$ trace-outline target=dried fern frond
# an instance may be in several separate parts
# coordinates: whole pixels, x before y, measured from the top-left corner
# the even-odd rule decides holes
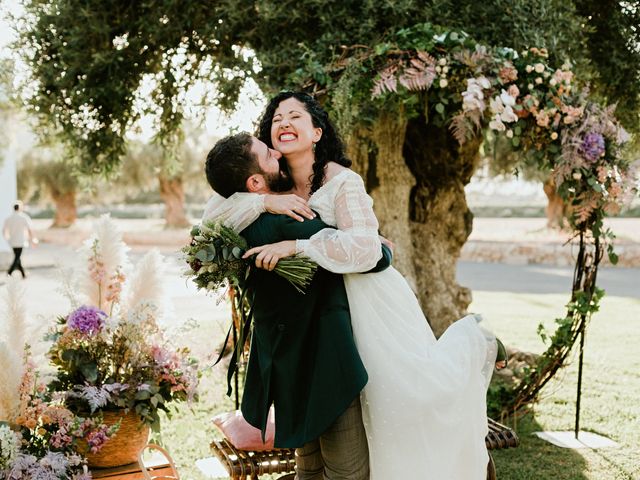
[[[427,52],[425,51],[418,50],[417,52],[417,56],[420,61],[421,61],[426,65],[430,65],[435,66],[437,62],[435,58]]]
[[[470,59],[473,64],[478,65],[486,62],[491,59],[491,55],[490,55],[486,46],[482,45],[476,45],[476,49],[471,55]]]
[[[466,142],[474,137],[477,131],[481,130],[482,113],[478,110],[473,110],[466,112],[461,112],[454,116],[451,121],[449,127],[454,137],[460,145],[464,145]]]
[[[587,191],[589,192],[584,192],[577,196],[573,204],[572,213],[576,225],[579,225],[587,221],[599,206],[599,196],[594,192]]]
[[[409,90],[425,90],[431,87],[437,75],[434,66],[429,66],[423,70],[416,69],[411,67],[404,70],[402,75],[400,76],[399,80],[402,85]]]
[[[451,131],[453,136],[457,141],[462,146],[467,140],[471,138],[469,123],[463,111],[454,116],[451,120],[449,127]]]
[[[380,71],[379,78],[374,81],[374,85],[372,89],[372,98],[378,97],[382,95],[386,92],[397,92],[397,82],[396,73],[398,69],[398,64],[393,64]]]
[[[473,53],[468,49],[464,49],[453,54],[453,59],[473,69],[477,66],[477,64],[473,57]]]

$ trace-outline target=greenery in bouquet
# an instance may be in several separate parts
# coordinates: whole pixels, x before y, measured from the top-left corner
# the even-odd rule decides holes
[[[87,276],[89,303],[76,307],[68,316],[59,318],[56,327],[47,335],[52,342],[48,357],[57,370],[55,379],[50,384],[51,390],[64,393],[64,404],[75,413],[90,416],[97,412],[124,409],[134,412],[155,431],[159,430],[160,422],[159,412],[163,411],[170,415],[169,404],[196,400],[199,374],[196,360],[190,357],[188,348],[173,348],[166,339],[157,322],[160,312],[157,296],[162,294],[158,272],[160,268],[157,254],[153,253],[141,261],[131,286],[126,284],[124,246],[119,237],[113,238],[113,226],[107,218],[98,227],[98,234],[89,248]],[[127,298],[123,298],[123,292],[128,288]]]
[[[248,248],[246,241],[231,228],[215,221],[206,221],[201,224],[193,226],[191,232],[192,241],[182,249],[190,269],[184,274],[192,279],[198,288],[214,291],[227,286],[239,286],[248,278],[253,264],[253,260],[241,258]],[[310,282],[317,268],[317,264],[302,256],[296,255],[279,260],[274,272],[289,281],[299,292],[303,293]]]

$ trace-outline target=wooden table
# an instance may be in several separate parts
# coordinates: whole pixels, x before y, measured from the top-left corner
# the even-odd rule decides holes
[[[145,480],[138,464],[139,463],[132,463],[127,465],[113,468],[95,468],[91,470],[93,479],[122,480]],[[148,470],[153,469],[153,475],[159,476],[162,475],[172,475],[172,471],[169,465],[165,459],[160,457],[154,457],[144,462]]]

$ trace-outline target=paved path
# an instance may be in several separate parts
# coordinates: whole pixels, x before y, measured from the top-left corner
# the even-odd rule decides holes
[[[473,290],[547,294],[548,293],[568,293],[571,289],[573,271],[572,267],[561,267],[541,265],[511,265],[496,263],[484,263],[460,261],[457,267],[457,279],[460,284]],[[597,286],[605,289],[607,296],[616,296],[640,298],[640,268],[599,267]]]

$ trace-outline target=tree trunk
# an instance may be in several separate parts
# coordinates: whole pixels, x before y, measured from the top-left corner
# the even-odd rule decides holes
[[[53,222],[51,226],[53,228],[67,228],[74,224],[77,219],[76,192],[72,191],[63,193],[52,189],[51,196],[55,205],[55,213]]]
[[[446,127],[437,127],[427,123],[423,115],[409,121],[403,151],[405,160],[416,178],[416,184],[411,193],[411,202],[410,222],[414,252],[413,262],[416,273],[419,300],[436,336],[441,335],[446,327],[465,314],[471,299],[471,290],[456,283],[456,265],[462,248],[472,230],[473,216],[467,205],[464,189],[480,163],[479,147],[482,139],[473,139],[461,147]]]
[[[367,189],[374,200],[374,208],[380,222],[381,232],[396,244],[393,263],[414,289],[434,331],[438,336],[452,323],[464,314],[471,300],[471,292],[456,283],[456,264],[463,246],[471,232],[473,216],[466,203],[464,188],[480,163],[479,148],[482,139],[474,139],[461,147],[445,127],[436,127],[427,123],[424,116],[408,119],[395,113],[391,115],[383,114],[370,129],[356,131],[349,140],[348,152],[354,163],[354,167],[366,180]]]
[[[354,162],[353,168],[361,174],[365,180],[368,191],[374,201],[374,208],[380,224],[380,233],[395,244],[393,264],[400,271],[415,290],[415,275],[412,261],[413,253],[409,223],[409,201],[411,188],[414,183],[414,179],[402,156],[402,146],[405,134],[407,121],[401,114],[383,115],[371,129],[358,131],[351,137],[348,146],[348,154]]]
[[[564,201],[557,193],[556,186],[551,177],[550,177],[543,183],[543,190],[547,197],[548,202],[545,210],[547,219],[547,228],[558,228],[563,229],[566,225],[566,211],[567,207]]]
[[[160,193],[165,205],[165,219],[167,227],[175,228],[188,226],[190,223],[186,217],[184,205],[185,198],[182,179],[181,177],[176,177],[170,178],[162,174],[158,175],[160,189]]]

